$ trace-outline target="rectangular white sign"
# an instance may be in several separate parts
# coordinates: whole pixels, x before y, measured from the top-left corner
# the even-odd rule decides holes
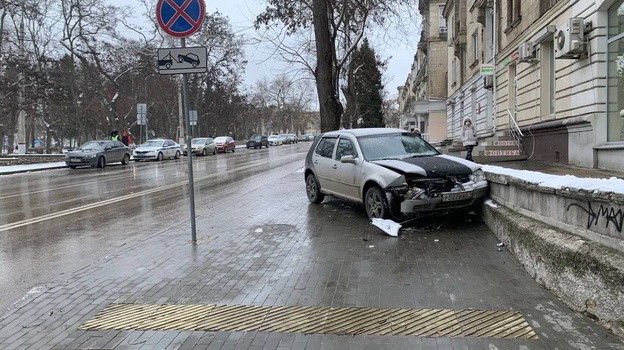
[[[207,71],[207,51],[205,47],[186,47],[182,48],[164,48],[158,49],[158,59],[157,63],[160,74],[174,74],[197,73],[202,73]]]

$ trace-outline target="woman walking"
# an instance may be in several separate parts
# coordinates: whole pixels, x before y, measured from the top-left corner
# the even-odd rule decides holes
[[[461,132],[461,139],[464,147],[466,151],[466,155],[465,159],[473,162],[472,153],[473,149],[477,144],[477,135],[476,130],[474,126],[470,117],[466,117],[463,121]]]

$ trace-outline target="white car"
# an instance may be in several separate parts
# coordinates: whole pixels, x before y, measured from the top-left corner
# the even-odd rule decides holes
[[[277,135],[270,135],[268,138],[269,145],[271,146],[275,146],[282,145],[282,139]]]
[[[363,128],[328,132],[316,138],[306,157],[304,176],[308,200],[316,204],[321,203],[326,195],[338,197],[364,204],[368,218],[392,218],[400,220],[410,220],[427,215],[442,213],[469,211],[482,203],[488,193],[489,185],[479,164],[457,157],[442,154],[426,141],[414,134],[401,129],[377,128]]]
[[[181,149],[179,144],[172,140],[168,139],[153,139],[147,141],[133,150],[133,157],[134,161],[147,160],[152,160],[161,161],[166,158],[178,159],[181,155]]]

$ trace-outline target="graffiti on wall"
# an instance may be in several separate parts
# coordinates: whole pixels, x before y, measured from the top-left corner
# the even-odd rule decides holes
[[[587,229],[603,224],[605,228],[609,228],[609,225],[613,225],[620,234],[622,232],[624,217],[624,213],[621,208],[615,208],[615,207],[602,204],[598,205],[597,204],[593,205],[588,201],[586,206],[574,203],[569,205],[565,211],[569,211],[571,207],[577,207],[586,215],[587,223]]]

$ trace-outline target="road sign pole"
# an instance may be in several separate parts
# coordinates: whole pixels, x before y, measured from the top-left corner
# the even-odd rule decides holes
[[[186,129],[186,144],[188,165],[189,183],[190,214],[191,218],[192,242],[196,243],[196,231],[195,212],[194,189],[193,171],[192,160],[193,159],[192,154],[191,142],[192,138],[190,132],[191,129],[190,124],[190,116],[189,112],[190,108],[188,86],[188,75],[183,73],[183,98],[184,114]],[[181,47],[185,48],[185,38],[181,38]]]

